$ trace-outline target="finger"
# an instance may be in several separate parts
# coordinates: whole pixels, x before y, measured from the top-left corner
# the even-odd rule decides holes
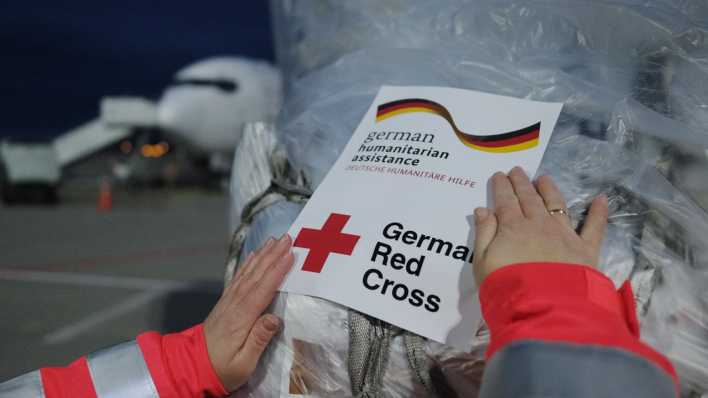
[[[278,289],[294,262],[294,256],[290,249],[292,241],[286,234],[281,240],[287,249],[279,254],[277,258],[272,260],[266,257],[279,250],[277,242],[268,251],[263,253],[263,258],[254,267],[250,274],[245,276],[241,284],[228,299],[227,307],[235,309],[245,321],[254,320],[268,307],[273,300]]]
[[[292,238],[286,233],[279,239],[275,243],[268,252],[264,252],[263,256],[259,259],[258,263],[253,267],[252,271],[249,275],[253,282],[257,283],[284,255],[286,255],[292,246]]]
[[[242,276],[246,276],[250,274],[257,265],[259,261],[263,258],[264,255],[270,252],[276,243],[276,240],[271,236],[264,244],[253,253],[254,255],[249,265],[243,267],[243,271],[241,274]]]
[[[497,222],[496,217],[488,208],[477,208],[475,211],[475,232],[474,249],[475,257],[482,256],[485,251],[496,235],[497,229]]]
[[[272,258],[275,252],[279,250],[278,245],[281,239],[270,238],[268,242],[263,247],[254,259],[253,262],[249,268],[244,274],[244,283],[252,283],[257,280],[260,273],[260,269],[266,264],[265,261],[269,261],[268,259]]]
[[[523,217],[519,204],[518,199],[514,191],[511,183],[507,176],[504,173],[498,172],[492,176],[492,195],[494,203],[494,211],[498,217],[498,221],[502,223],[519,217]]]
[[[264,274],[262,279],[256,284],[253,287],[246,302],[247,305],[259,314],[264,311],[273,300],[277,291],[282,284],[286,276],[294,264],[294,255],[291,250],[285,254]]]
[[[236,269],[233,276],[226,287],[222,293],[221,297],[216,304],[212,311],[214,313],[219,313],[225,311],[228,305],[231,301],[233,296],[238,289],[238,283],[242,278],[243,273],[244,269],[248,268],[250,264],[253,260],[255,256],[255,252],[248,253],[248,255],[241,265],[241,266]]]
[[[508,175],[520,204],[520,206],[524,215],[529,218],[544,217],[548,214],[543,200],[525,172],[519,167],[514,167]]]
[[[235,281],[240,278],[243,274],[245,269],[250,268],[250,264],[251,264],[255,256],[255,252],[251,251],[248,255],[240,267],[237,268],[231,280],[231,285],[234,285],[234,281]]]
[[[550,176],[544,175],[539,178],[537,184],[538,190],[545,204],[547,211],[557,209],[566,209],[566,203],[560,191],[555,184]],[[570,217],[567,215],[557,214],[551,216],[571,229],[572,227]]]
[[[599,251],[603,240],[607,223],[608,213],[608,206],[607,197],[604,195],[600,195],[592,202],[586,219],[580,234],[581,238],[591,244],[594,249]]]
[[[244,281],[257,265],[262,256],[271,249],[275,242],[274,238],[270,237],[261,247],[249,254],[250,260],[247,260],[239,269],[227,289],[227,292],[233,292],[235,293],[242,289]]]
[[[262,354],[272,339],[280,329],[282,322],[278,317],[272,314],[265,314],[256,320],[244,344],[238,354],[236,360],[236,367],[246,380],[255,368]]]

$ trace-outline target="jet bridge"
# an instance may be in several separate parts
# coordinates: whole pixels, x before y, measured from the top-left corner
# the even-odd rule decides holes
[[[41,143],[27,143],[8,141],[3,141],[0,147],[0,193],[4,202],[9,204],[25,201],[53,202],[57,200],[56,189],[60,182],[63,168],[131,136],[134,125],[148,125],[155,124],[156,112],[154,103],[142,98],[128,97],[106,98],[101,102],[101,116],[75,128],[57,137],[53,141]]]

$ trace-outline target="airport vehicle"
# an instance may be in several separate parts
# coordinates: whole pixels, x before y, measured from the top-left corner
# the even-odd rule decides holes
[[[41,201],[47,203],[56,202],[57,197],[56,187],[60,178],[59,168],[54,150],[51,145],[42,143],[21,143],[6,141],[0,142],[0,159],[4,160],[0,164],[0,185],[3,202],[10,204],[20,201]]]

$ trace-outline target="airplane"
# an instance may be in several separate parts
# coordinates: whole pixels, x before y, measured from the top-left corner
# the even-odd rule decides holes
[[[205,59],[189,65],[178,71],[157,102],[139,97],[106,97],[101,100],[99,117],[59,136],[49,143],[39,144],[26,144],[3,142],[0,154],[0,193],[6,203],[12,203],[34,195],[26,195],[24,191],[37,191],[50,202],[56,201],[56,190],[61,181],[61,170],[116,143],[128,157],[113,167],[114,178],[120,180],[143,179],[158,167],[154,167],[156,159],[166,158],[176,144],[183,154],[177,160],[201,159],[209,172],[224,179],[230,171],[234,151],[241,138],[243,126],[250,122],[275,120],[282,103],[282,80],[279,70],[268,62],[241,57],[225,56]],[[43,164],[43,168],[33,167],[32,164]]]

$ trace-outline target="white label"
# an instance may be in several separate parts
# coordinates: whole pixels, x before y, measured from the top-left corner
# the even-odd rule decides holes
[[[282,287],[283,291],[320,297],[352,308],[423,336],[465,350],[469,349],[481,320],[481,316],[471,261],[473,241],[473,209],[487,204],[487,180],[497,171],[508,171],[518,164],[532,176],[536,172],[563,104],[535,102],[459,89],[435,87],[401,87],[383,86],[341,155],[289,230],[294,239],[295,265]]]

